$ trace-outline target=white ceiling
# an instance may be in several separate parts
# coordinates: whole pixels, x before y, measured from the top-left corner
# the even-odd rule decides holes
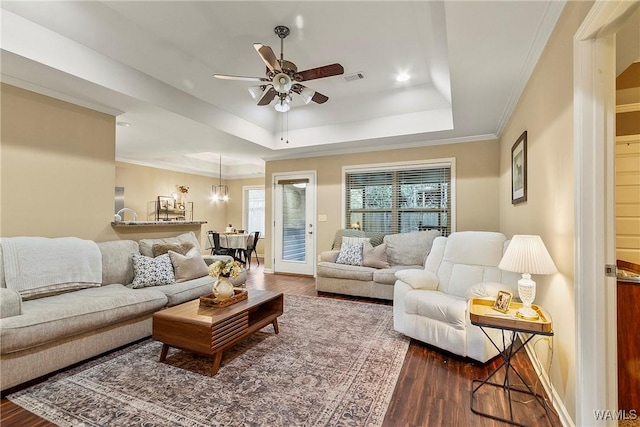
[[[1,60],[2,81],[115,115],[118,121],[132,124],[128,127],[116,127],[116,157],[122,161],[218,177],[218,156],[222,153],[223,177],[234,178],[264,175],[264,160],[477,140],[499,136],[564,6],[564,1],[371,1],[336,2],[322,1],[113,1],[50,1],[42,2],[2,1]],[[366,78],[348,82],[341,76],[308,81],[305,85],[329,97],[328,103],[304,105],[296,94],[289,114],[278,113],[272,106],[257,106],[246,88],[255,83],[214,79],[213,73],[263,77],[266,70],[252,43],[268,44],[279,55],[281,42],[272,29],[279,24],[291,28],[291,35],[284,40],[284,57],[303,70],[337,62],[344,66],[345,76],[360,72]],[[394,79],[399,72],[409,73],[410,81],[399,83]]]

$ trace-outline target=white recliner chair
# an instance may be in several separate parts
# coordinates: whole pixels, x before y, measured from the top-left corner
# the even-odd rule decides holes
[[[499,270],[498,265],[509,242],[503,234],[494,232],[465,231],[453,233],[448,237],[437,237],[425,262],[425,268],[421,270],[404,270],[396,272],[393,309],[394,329],[410,337],[458,355],[485,362],[499,353],[479,327],[471,324],[469,318],[468,302],[470,298],[494,298],[499,290],[506,290],[516,294],[518,274]],[[502,336],[499,330],[485,328],[496,344],[502,344]]]

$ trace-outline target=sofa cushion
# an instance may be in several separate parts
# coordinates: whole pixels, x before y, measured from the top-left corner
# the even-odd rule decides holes
[[[5,288],[0,288],[0,318],[10,317],[15,316],[22,314],[22,299],[18,293],[12,290]]]
[[[193,232],[188,232],[175,237],[162,238],[150,239],[143,239],[139,241],[140,254],[150,257],[153,257],[153,252],[152,248],[154,244],[160,244],[165,243],[178,244],[184,242],[188,242],[194,245],[193,247],[197,248],[200,253],[202,252],[200,245],[197,238]]]
[[[463,232],[452,233],[448,238],[445,251],[443,257],[443,261],[446,261],[461,264],[491,266],[497,266],[502,258],[503,254],[504,244],[506,238],[502,233],[494,232],[483,232],[467,231]]]
[[[363,244],[363,258],[362,265],[368,267],[385,269],[390,267],[387,259],[386,246],[386,242],[374,247],[370,241],[366,240]]]
[[[132,284],[132,288],[136,289],[145,287],[170,284],[175,282],[175,277],[172,264],[168,253],[155,258],[133,254],[134,278]]]
[[[184,255],[188,252],[195,246],[190,242],[182,242],[178,243],[157,243],[152,245],[152,250],[153,258],[167,253],[171,251],[175,252],[179,254]]]
[[[374,271],[373,276],[373,281],[377,283],[390,285],[394,285],[397,279],[395,274],[399,271],[403,271],[408,269],[412,269],[419,268],[419,266],[395,266],[390,268],[382,269],[378,269]]]
[[[131,283],[134,277],[132,256],[139,253],[139,246],[136,241],[128,240],[120,240],[116,241],[98,242],[97,244],[102,256],[102,284],[120,284],[127,285]]]
[[[504,284],[493,282],[483,282],[472,286],[468,288],[464,296],[469,299],[474,298],[496,297],[499,290],[505,290],[509,287]]]
[[[421,316],[446,323],[457,329],[461,330],[465,329],[467,303],[466,299],[434,290],[414,290],[407,292],[405,299],[405,313]]]
[[[0,333],[1,353],[5,354],[22,350],[82,333],[155,312],[166,305],[167,298],[164,294],[153,289],[130,289],[120,284],[112,284],[24,302],[22,306],[23,315],[0,319]]]
[[[506,238],[502,233],[488,232],[475,232],[470,231],[453,233],[448,237],[437,273],[440,279],[439,290],[465,298],[470,287],[483,282],[502,282],[502,272],[497,266],[501,259]]]
[[[395,277],[415,289],[420,289],[435,290],[438,288],[439,280],[435,273],[422,269],[407,269],[398,271],[395,275]]]
[[[216,279],[208,275],[206,276],[179,283],[174,283],[170,285],[156,286],[151,289],[164,293],[167,298],[167,306],[174,306],[200,297],[200,296],[213,294],[212,293],[213,286],[216,281]],[[231,284],[235,284],[233,279]]]
[[[317,276],[336,278],[367,281],[373,281],[373,273],[377,270],[369,267],[355,266],[326,262],[319,262],[318,266]]]
[[[168,253],[174,269],[175,278],[176,282],[184,282],[188,280],[194,279],[208,275],[208,267],[201,254],[196,250],[198,249],[194,248],[185,255],[170,250]]]
[[[383,238],[384,240],[385,233],[381,232],[373,232],[365,231],[365,237],[369,239],[371,244],[375,247],[383,243]]]
[[[383,240],[387,245],[387,253],[388,261],[391,266],[398,265],[418,265],[423,266],[425,262],[426,258],[430,251],[434,239],[440,235],[439,231],[435,230],[423,231],[404,233],[386,235]]]

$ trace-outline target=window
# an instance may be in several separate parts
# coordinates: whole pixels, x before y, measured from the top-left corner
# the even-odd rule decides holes
[[[264,187],[245,187],[244,192],[244,197],[245,215],[244,222],[246,231],[250,233],[256,231],[260,231],[260,236],[264,238],[265,232],[265,192]]]
[[[451,174],[453,161],[433,163],[387,166],[353,169],[346,168],[345,175],[346,198],[345,203],[345,221],[347,227],[370,231],[393,233],[435,229],[440,231],[442,235],[449,235],[452,230],[452,196],[453,192]]]

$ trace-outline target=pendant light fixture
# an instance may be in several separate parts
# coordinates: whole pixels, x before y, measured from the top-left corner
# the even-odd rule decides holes
[[[222,184],[222,175],[221,168],[222,170],[221,158],[220,154],[219,161],[219,184],[212,187],[212,197],[214,201],[221,201],[226,202],[229,200],[228,191],[228,186]]]

